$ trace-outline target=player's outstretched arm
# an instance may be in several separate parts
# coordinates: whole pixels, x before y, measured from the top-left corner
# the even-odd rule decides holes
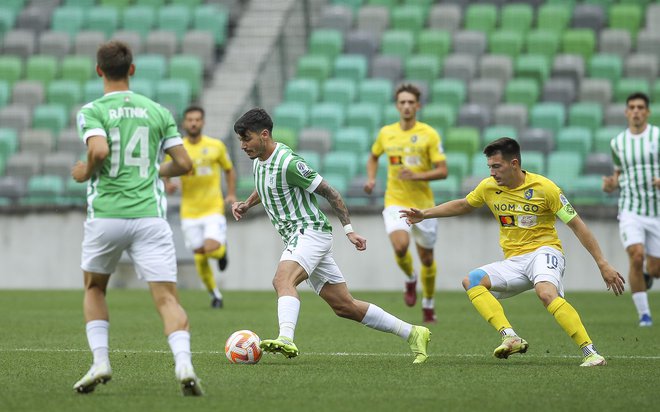
[[[192,170],[192,161],[183,145],[179,145],[173,146],[165,150],[168,155],[172,158],[172,161],[161,164],[159,171],[160,177],[174,177],[186,174]]]
[[[261,201],[257,191],[255,189],[250,196],[244,201],[232,203],[232,214],[237,221],[241,219],[246,212],[253,206],[260,203]]]
[[[425,219],[443,217],[449,217],[461,215],[469,213],[476,209],[469,204],[465,198],[453,200],[430,208],[422,210],[414,208],[399,210],[401,218],[406,218],[407,224],[413,224],[418,223]]]
[[[625,279],[618,273],[614,267],[607,262],[603,255],[599,245],[595,237],[580,217],[576,215],[567,224],[571,229],[584,247],[592,256],[597,264],[608,290],[612,289],[616,296],[624,292]]]
[[[348,210],[343,199],[338,191],[328,184],[326,180],[323,180],[315,190],[314,193],[318,194],[326,199],[331,206],[335,214],[339,219],[344,228],[346,234],[350,242],[354,244],[357,250],[366,250],[366,239],[353,231]]]
[[[92,136],[87,139],[87,162],[78,161],[72,169],[71,174],[75,181],[82,183],[90,179],[102,166],[109,153],[109,147],[105,136],[99,136]]]

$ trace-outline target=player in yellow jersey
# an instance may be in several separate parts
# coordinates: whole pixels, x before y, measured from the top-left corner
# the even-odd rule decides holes
[[[520,146],[514,139],[504,137],[494,141],[484,149],[491,176],[483,180],[466,198],[453,200],[425,210],[412,208],[400,211],[410,224],[416,224],[430,218],[458,216],[469,213],[484,205],[488,206],[500,225],[500,244],[504,252],[505,260],[485,265],[471,271],[462,283],[470,300],[477,310],[502,336],[502,344],[495,349],[494,356],[506,359],[510,354],[527,352],[528,342],[517,336],[497,299],[507,298],[533,288],[543,304],[563,329],[580,348],[585,358],[580,366],[603,366],[607,362],[596,350],[576,310],[563,298],[564,292],[562,281],[565,262],[561,244],[554,226],[556,216],[569,226],[584,247],[594,259],[608,288],[618,295],[624,292],[624,279],[607,261],[603,255],[596,239],[554,182],[542,176],[527,172],[521,168]]]
[[[226,219],[224,215],[224,202],[231,204],[236,201],[235,189],[236,175],[226,147],[222,141],[203,135],[202,131],[204,124],[204,110],[197,106],[190,106],[184,112],[183,128],[185,132],[184,146],[193,161],[193,169],[191,173],[181,177],[181,189],[182,195],[180,212],[182,228],[187,246],[194,251],[195,266],[201,279],[212,297],[211,307],[223,308],[223,297],[217,286],[208,258],[218,259],[219,270],[224,271],[227,265],[226,240]],[[223,195],[221,185],[221,170],[224,171],[227,185],[227,195],[223,203]],[[173,181],[166,181],[166,191],[172,195],[178,187]]]
[[[418,254],[422,265],[421,274],[423,298],[422,303],[423,321],[432,323],[436,321],[434,306],[436,267],[434,256],[434,246],[436,239],[437,221],[424,222],[411,228],[399,215],[399,210],[403,208],[431,208],[435,203],[428,181],[447,178],[447,168],[439,134],[430,126],[416,120],[416,114],[420,107],[420,90],[412,84],[403,84],[395,92],[396,106],[400,114],[400,120],[396,123],[383,127],[372,147],[367,166],[368,179],[364,187],[365,192],[371,194],[375,186],[379,157],[384,153],[388,159],[388,172],[383,215],[385,226],[395,253],[396,262],[406,276],[404,300],[408,306],[414,306],[417,300],[416,289],[417,276],[413,266],[412,256],[408,249],[410,244],[410,232],[414,234]]]

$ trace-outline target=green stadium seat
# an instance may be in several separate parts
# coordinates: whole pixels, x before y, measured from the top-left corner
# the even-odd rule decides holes
[[[359,82],[366,78],[368,71],[368,65],[367,58],[363,55],[356,55],[342,54],[337,57],[334,63],[334,77],[339,78],[350,79],[356,82]]]
[[[156,99],[158,103],[170,109],[175,118],[176,119],[180,119],[185,109],[189,104],[191,100],[191,89],[189,84],[186,80],[178,79],[165,79],[156,83]]]
[[[174,5],[180,5],[185,6],[189,8],[193,8],[199,6],[202,2],[203,4],[203,0],[170,0],[170,3]]]
[[[534,10],[531,5],[519,3],[520,4],[510,4],[504,5],[501,9],[501,20],[500,27],[502,30],[515,31],[525,34],[530,30],[534,17]]]
[[[650,95],[650,85],[648,80],[639,78],[622,78],[616,83],[614,91],[614,102],[625,102],[628,96],[633,93],[640,92]]]
[[[398,0],[366,0],[364,3],[369,6],[382,6],[388,9],[388,12],[391,12],[395,7],[399,5],[400,1]]]
[[[166,0],[136,0],[134,1],[136,5],[153,7],[154,9],[158,9],[164,6]]]
[[[555,55],[559,50],[560,42],[560,33],[555,31],[544,29],[540,29],[529,32],[526,36],[526,51],[530,54],[542,55],[546,57],[551,61]]]
[[[504,137],[508,137],[514,139],[518,139],[518,133],[516,128],[512,126],[504,125],[496,125],[485,128],[483,134],[483,141],[484,145],[486,145],[497,139]]]
[[[229,23],[229,18],[230,14],[226,7],[219,7],[222,5],[215,4],[211,5],[204,5],[197,7],[193,10],[193,21],[192,28],[195,30],[210,31],[214,37],[216,46],[222,46],[227,42]]]
[[[388,30],[383,33],[381,43],[381,53],[384,55],[393,55],[398,56],[404,59],[411,55],[415,46],[415,36],[412,31],[400,30]]]
[[[404,6],[395,7],[390,14],[390,26],[395,30],[406,30],[411,31],[416,34],[420,32],[424,26],[426,18],[424,7],[413,5],[402,5]]]
[[[357,88],[354,80],[343,78],[333,78],[327,80],[324,84],[322,89],[323,91],[323,100],[324,102],[341,104],[343,107],[355,101],[357,94]]]
[[[446,152],[446,162],[448,170],[448,176],[454,176],[460,181],[466,176],[470,170],[470,157],[464,152]]]
[[[365,128],[358,127],[347,127],[343,128],[339,128],[333,133],[332,148],[336,151],[353,151],[359,154],[370,152],[371,138],[367,133]]]
[[[333,102],[314,104],[311,108],[309,115],[309,126],[315,128],[322,128],[333,132],[344,125],[346,117],[346,105]]]
[[[546,174],[546,160],[545,156],[543,152],[535,151],[521,151],[521,164],[523,169],[532,173],[541,174]]]
[[[328,57],[330,60],[334,60],[342,51],[344,42],[343,35],[339,30],[325,29],[316,29],[311,34],[308,46],[307,55],[320,55]]]
[[[540,103],[533,106],[530,113],[530,125],[533,127],[548,129],[555,133],[565,124],[566,116],[565,109],[562,103]]]
[[[161,30],[173,31],[176,35],[178,40],[180,41],[190,25],[191,21],[191,11],[189,7],[175,4],[173,5],[168,5],[161,8],[157,11],[157,27]]]
[[[203,81],[203,73],[204,69],[202,60],[196,56],[179,54],[171,57],[169,63],[169,76],[173,79],[182,79],[187,81],[191,88],[192,97],[195,98],[200,95]]]
[[[615,200],[602,191],[602,175],[582,175],[567,183],[566,187],[561,189],[566,190],[572,205],[582,205],[586,206],[597,205],[615,204]]]
[[[305,55],[300,57],[297,63],[297,68],[296,77],[302,79],[312,79],[321,82],[326,80],[332,73],[332,66],[331,61],[325,56]]]
[[[64,0],[62,5],[69,7],[78,7],[87,10],[95,6],[97,2],[97,0]]]
[[[146,78],[132,78],[130,81],[130,87],[133,92],[142,95],[151,99],[156,99],[155,82],[150,80]]]
[[[652,103],[649,108],[650,110],[650,114],[648,118],[648,122],[653,125],[656,125],[660,124],[660,103]]]
[[[298,133],[294,130],[287,128],[280,127],[274,126],[272,133],[273,139],[277,142],[283,143],[295,151],[297,149],[299,140],[298,137]]]
[[[362,102],[384,104],[390,103],[393,99],[393,86],[391,81],[387,79],[377,78],[367,78],[360,83],[358,88],[359,100]]]
[[[86,26],[91,29],[103,32],[108,39],[117,29],[119,20],[119,11],[117,8],[109,7],[94,7],[87,12],[87,21]]]
[[[622,127],[614,126],[609,126],[607,127],[600,128],[595,132],[594,141],[594,152],[600,153],[604,153],[611,154],[611,148],[610,144],[611,140],[624,130]]]
[[[291,79],[286,86],[284,96],[284,100],[288,102],[296,102],[311,105],[315,103],[319,100],[320,92],[319,82],[311,79]]]
[[[2,39],[6,33],[14,27],[16,16],[16,12],[8,8],[0,8],[0,39]]]
[[[73,106],[80,103],[82,99],[82,93],[81,86],[78,82],[70,80],[55,80],[48,85],[47,90],[47,103],[51,104],[60,104],[66,107],[67,111],[70,111]]]
[[[21,79],[23,75],[23,62],[21,58],[17,56],[0,55],[0,79],[8,82],[10,87],[17,81]]]
[[[18,135],[15,129],[12,128],[0,127],[0,158],[6,160],[9,156],[17,151],[19,145],[18,140]]]
[[[484,154],[480,152],[476,152],[472,154],[470,161],[471,166],[469,176],[486,177],[489,171],[487,164],[487,160]]]
[[[538,101],[540,94],[540,90],[538,81],[530,78],[518,78],[509,81],[506,86],[504,99],[506,103],[518,103],[526,105],[528,108],[534,105]]]
[[[445,179],[439,180],[433,180],[428,183],[434,195],[434,200],[436,204],[442,203],[447,201],[452,200],[458,197],[460,193],[460,187],[461,183],[460,179],[456,176],[448,175]]]
[[[83,88],[83,101],[87,103],[97,99],[104,95],[103,81],[100,79],[94,79],[86,82]],[[130,85],[133,91],[133,82],[132,79]]]
[[[346,193],[348,191],[349,181],[345,174],[331,173],[323,173],[322,175],[324,180],[332,187],[345,197],[344,200],[348,205],[348,198],[346,198]],[[325,198],[321,198],[322,202],[326,202]]]
[[[384,106],[383,111],[383,115],[382,124],[387,125],[395,123],[400,120],[400,114],[397,108],[394,104],[389,104]]]
[[[381,118],[382,114],[380,105],[372,103],[356,103],[349,106],[347,110],[346,123],[347,126],[360,127],[364,127],[370,136],[374,136],[379,127],[382,125]]]
[[[27,187],[27,196],[19,200],[20,204],[29,205],[53,205],[60,204],[60,197],[64,191],[64,182],[62,177],[54,175],[40,175],[30,177]]]
[[[246,176],[237,178],[236,188],[237,196],[243,199],[247,198],[255,189],[254,177],[250,176]]]
[[[515,58],[521,53],[523,46],[523,33],[509,30],[500,30],[492,33],[489,37],[489,50],[491,54],[495,54],[506,55]]]
[[[330,152],[325,155],[323,161],[323,174],[335,174],[343,175],[348,182],[357,174],[358,166],[358,162],[361,160],[359,156],[362,152],[357,152],[352,149],[347,151],[337,151],[335,148],[335,151]]]
[[[562,4],[545,4],[538,9],[537,18],[537,28],[549,30],[560,33],[566,29],[570,20],[572,13],[572,9]]]
[[[550,62],[547,56],[539,55],[527,54],[525,55],[521,55],[516,59],[514,67],[515,76],[519,78],[530,78],[536,80],[539,84],[543,84],[549,76],[550,72]]]
[[[467,92],[465,84],[462,80],[456,79],[438,79],[433,84],[431,88],[431,101],[434,103],[443,103],[451,105],[456,111],[465,101]]]
[[[61,78],[64,80],[73,80],[78,82],[82,85],[91,78],[95,68],[95,64],[90,57],[84,56],[77,56],[67,56],[61,60]]]
[[[321,170],[322,163],[321,159],[321,155],[317,152],[313,151],[305,151],[301,150],[296,153],[304,159],[308,166],[310,166],[313,170],[317,171],[317,172]]]
[[[32,125],[32,129],[47,129],[51,131],[56,135],[68,124],[68,110],[64,105],[56,104],[37,105],[34,110]]]
[[[149,54],[142,54],[135,57],[134,62],[136,69],[132,80],[139,79],[144,79],[153,82],[159,81],[166,76],[168,67],[166,63],[166,59],[161,55]]]
[[[405,67],[405,76],[407,80],[419,80],[424,81],[430,84],[440,75],[440,62],[434,55],[412,55],[406,60]]]
[[[592,130],[585,127],[574,126],[576,127],[569,127],[560,129],[556,138],[557,146],[555,150],[579,153],[584,159],[592,149]]]
[[[457,114],[456,110],[452,105],[445,103],[431,103],[424,106],[421,111],[420,120],[439,130],[444,130],[454,126],[456,122]]]
[[[587,63],[595,51],[596,37],[593,30],[585,29],[570,29],[564,32],[561,38],[562,50],[564,53],[581,55],[584,59]]]
[[[595,54],[588,63],[589,71],[589,77],[598,78],[604,78],[616,83],[621,78],[623,71],[623,63],[620,56],[607,54]]]
[[[27,59],[26,68],[26,74],[25,76],[26,80],[36,80],[41,82],[45,87],[59,75],[58,61],[56,57],[47,55],[32,55]]]
[[[490,34],[495,28],[498,18],[498,11],[495,5],[489,4],[469,4],[465,13],[465,29],[468,30],[482,31]]]
[[[580,153],[559,151],[555,151],[548,154],[547,171],[547,177],[554,181],[558,186],[563,187],[581,175],[585,159]]]
[[[51,30],[55,31],[68,33],[72,38],[81,30],[86,26],[86,9],[79,7],[59,7],[54,10],[51,25]]]
[[[650,96],[653,101],[660,101],[660,80],[656,80],[652,85],[651,96]]]
[[[299,103],[291,103],[285,102],[277,106],[274,111],[274,124],[279,127],[293,129],[296,133],[307,124],[309,113],[306,105]]]
[[[360,8],[365,2],[365,0],[332,0],[331,3],[335,5],[343,5],[349,7],[352,11],[353,9],[354,14],[357,14],[357,12]]]
[[[615,29],[623,29],[628,30],[635,39],[642,23],[642,18],[643,14],[641,5],[635,4],[614,4],[609,9],[609,27]]]
[[[118,9],[123,9],[127,7],[134,0],[100,0],[100,4],[103,6],[110,7]]]
[[[455,127],[448,129],[444,137],[443,144],[444,150],[447,152],[461,152],[471,156],[476,152],[479,151],[480,145],[480,137],[478,129],[471,127]]]
[[[140,34],[143,40],[146,39],[147,35],[153,28],[156,20],[156,15],[153,7],[141,5],[136,5],[125,9],[123,15],[123,29],[134,31]]]
[[[601,127],[603,120],[603,109],[599,103],[583,102],[581,103],[577,103],[572,105],[569,110],[569,120],[568,124],[571,126],[585,127],[592,132]]]
[[[0,80],[0,108],[1,108],[8,104],[10,99],[11,91],[10,87],[8,82],[4,80]]]
[[[448,31],[428,29],[430,30],[424,30],[420,32],[417,41],[417,53],[424,55],[432,55],[436,57],[439,63],[451,52],[451,35]]]

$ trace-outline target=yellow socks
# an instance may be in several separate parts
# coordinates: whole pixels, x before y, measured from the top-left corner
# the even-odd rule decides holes
[[[571,338],[580,348],[592,344],[592,342],[585,328],[582,323],[578,313],[566,300],[560,297],[556,297],[548,306],[547,309],[555,318],[557,322]]]
[[[215,259],[219,259],[223,258],[226,252],[226,247],[223,243],[220,247],[210,252],[205,254],[206,257]]]
[[[481,316],[499,332],[503,330],[512,328],[511,325],[505,315],[503,308],[497,299],[483,286],[479,285],[469,289],[467,294],[472,303]]]
[[[434,260],[431,266],[426,266],[422,265],[421,270],[421,275],[422,293],[424,298],[431,299],[434,297],[435,291],[435,284],[437,268]]]
[[[398,265],[401,269],[409,278],[413,276],[413,262],[411,253],[408,250],[402,258],[395,254],[395,258]]]
[[[198,273],[202,281],[210,293],[214,293],[217,288],[216,282],[213,273],[209,264],[207,255],[203,254],[194,254],[195,265]]]

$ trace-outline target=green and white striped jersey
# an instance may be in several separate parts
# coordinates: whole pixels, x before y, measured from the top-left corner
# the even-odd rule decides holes
[[[629,211],[639,215],[655,217],[660,216],[660,191],[654,187],[652,182],[654,177],[660,177],[660,129],[655,126],[649,125],[642,134],[633,135],[628,128],[611,140],[611,146],[613,161],[616,169],[622,171],[619,180],[620,191],[619,206],[619,211]]]
[[[286,244],[295,233],[301,229],[310,228],[317,231],[332,232],[332,228],[327,218],[318,206],[317,199],[313,193],[322,181],[322,176],[308,166],[305,160],[292,151],[289,147],[281,143],[277,143],[275,150],[267,160],[263,161],[255,159],[253,165],[253,171],[256,190],[267,213],[272,223]]]
[[[170,112],[147,97],[127,91],[107,93],[102,97],[82,107],[77,116],[77,124],[80,137],[86,142],[90,136],[106,136],[110,152],[101,168],[89,181],[87,192],[88,217],[119,218],[165,217],[167,204],[163,184],[158,174],[164,150],[182,143],[176,124]]]

